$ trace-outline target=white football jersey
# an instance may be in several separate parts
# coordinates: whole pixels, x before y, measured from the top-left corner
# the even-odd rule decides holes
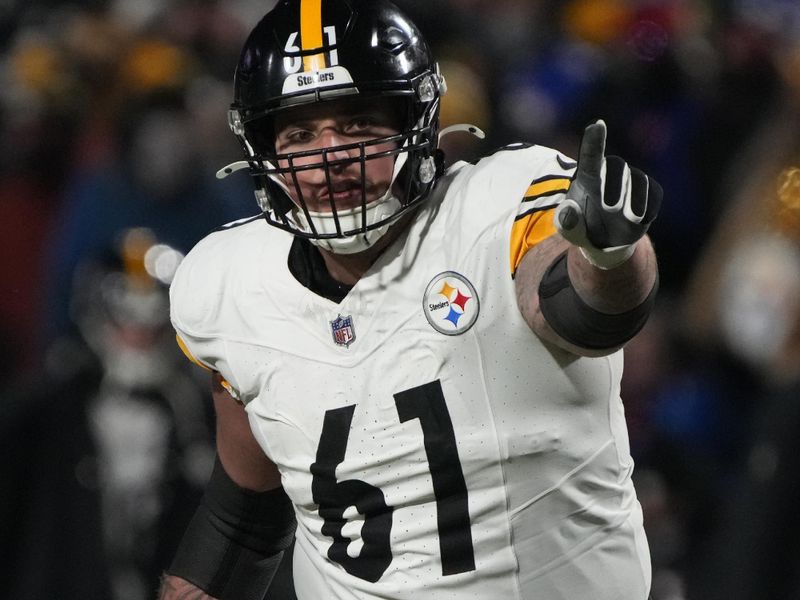
[[[293,236],[256,219],[226,227],[202,240],[183,261],[171,290],[173,324],[188,352],[203,365],[220,372],[245,406],[256,439],[281,472],[283,485],[295,506],[298,525],[294,561],[296,593],[299,599],[413,599],[646,600],[650,584],[650,563],[640,507],[631,481],[632,465],[620,392],[622,351],[603,358],[580,358],[540,340],[526,325],[517,306],[513,274],[525,250],[555,232],[551,217],[576,165],[551,149],[518,146],[496,152],[475,165],[460,163],[450,168],[408,230],[338,304],[312,293],[293,277],[286,264]]]

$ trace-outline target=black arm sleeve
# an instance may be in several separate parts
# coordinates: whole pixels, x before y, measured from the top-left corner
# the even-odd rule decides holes
[[[547,322],[556,333],[569,343],[582,348],[597,350],[602,350],[620,346],[635,336],[645,324],[652,310],[659,285],[658,277],[649,295],[639,306],[620,314],[608,314],[597,311],[585,303],[576,292],[569,277],[567,269],[567,253],[565,252],[556,259],[546,272],[539,286],[539,297],[541,311]]]
[[[209,594],[222,600],[262,600],[280,562],[283,552],[292,543],[295,527],[294,512],[290,501],[282,488],[261,492],[244,489],[231,480],[217,456],[213,471],[200,506],[189,525],[167,573],[185,579]]]

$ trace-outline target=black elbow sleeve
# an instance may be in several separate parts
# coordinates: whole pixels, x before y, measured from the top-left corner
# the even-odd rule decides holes
[[[294,535],[295,519],[291,502],[282,488],[259,493],[242,488],[232,481],[217,458],[214,468],[202,501],[188,527],[168,572],[189,581],[209,594],[222,600],[261,600],[279,564],[284,550],[290,546]]]
[[[562,253],[549,268],[542,279],[539,288],[539,302],[542,313],[547,322],[554,331],[566,341],[578,347],[595,350],[603,350],[621,346],[635,336],[645,324],[653,308],[659,283],[658,278],[648,296],[639,306],[620,314],[608,314],[597,311],[585,303],[576,292],[569,277],[567,269],[567,253]]]

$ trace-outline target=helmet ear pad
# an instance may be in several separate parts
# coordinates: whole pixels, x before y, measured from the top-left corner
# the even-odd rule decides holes
[[[276,182],[271,177],[261,175],[256,177],[257,181],[262,185],[256,187],[260,187],[265,191],[270,202],[271,208],[276,214],[285,216],[295,208],[295,204],[291,199],[286,191]]]

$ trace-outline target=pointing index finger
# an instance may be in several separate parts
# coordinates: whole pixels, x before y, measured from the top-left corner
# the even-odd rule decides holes
[[[602,120],[598,120],[586,127],[581,142],[578,164],[578,172],[594,177],[600,176],[605,151],[606,133],[606,123]]]

